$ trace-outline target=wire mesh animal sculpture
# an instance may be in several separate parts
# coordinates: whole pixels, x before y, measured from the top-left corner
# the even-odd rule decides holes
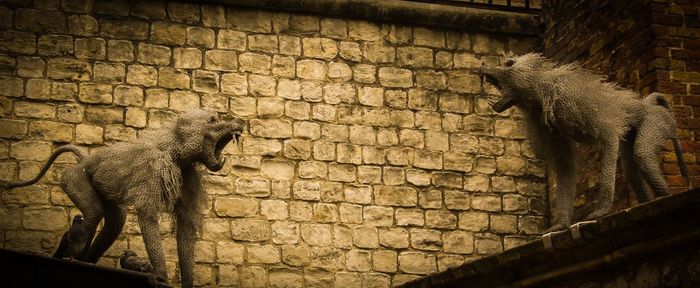
[[[174,219],[182,287],[191,287],[193,282],[194,247],[197,230],[201,231],[202,217],[201,209],[207,197],[201,186],[201,176],[194,164],[200,163],[213,172],[223,168],[226,160],[221,155],[223,149],[233,139],[238,140],[244,128],[244,121],[236,118],[221,120],[215,112],[197,110],[180,115],[173,126],[155,132],[149,137],[133,142],[125,142],[102,148],[89,157],[75,146],[70,145],[62,146],[55,150],[36,177],[27,181],[15,183],[1,183],[0,188],[6,189],[34,184],[44,175],[54,160],[62,153],[69,152],[77,154],[78,164],[66,168],[62,175],[61,186],[71,200],[83,214],[88,235],[88,243],[78,259],[95,263],[118,237],[125,223],[127,206],[134,206],[138,217],[138,221],[149,260],[159,274],[168,280],[158,223],[160,210],[169,211]],[[104,226],[92,242],[97,226],[104,217]]]
[[[595,209],[587,216],[586,220],[596,219],[610,212],[612,207],[618,153],[622,151],[622,158],[631,182],[641,202],[653,199],[653,195],[643,189],[643,181],[649,183],[657,195],[666,195],[668,190],[656,158],[669,137],[673,140],[676,154],[683,174],[687,176],[675,130],[675,122],[666,102],[657,94],[652,94],[643,101],[635,98],[635,93],[608,82],[601,76],[590,72],[574,64],[558,65],[535,53],[518,56],[508,55],[503,66],[483,66],[477,69],[482,78],[497,88],[503,96],[497,101],[491,101],[492,109],[499,113],[513,106],[522,108],[533,148],[538,155],[542,156],[553,166],[556,178],[556,195],[552,209],[552,224],[548,231],[563,230],[571,224],[576,180],[575,151],[577,142],[592,144],[598,147],[601,154],[599,180],[599,198],[594,201]]]

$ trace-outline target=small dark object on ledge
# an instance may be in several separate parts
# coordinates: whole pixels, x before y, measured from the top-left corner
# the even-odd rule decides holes
[[[83,224],[83,219],[82,215],[76,215],[73,219],[70,229],[64,233],[53,257],[58,258],[66,258],[73,259],[80,255],[87,242],[87,232]]]

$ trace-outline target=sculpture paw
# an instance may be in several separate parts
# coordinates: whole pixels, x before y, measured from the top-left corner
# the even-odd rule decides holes
[[[545,230],[544,234],[552,233],[553,232],[560,231],[568,229],[568,225],[566,225],[562,223],[556,223],[554,224],[546,230]]]
[[[584,220],[588,221],[591,220],[596,220],[608,214],[608,212],[604,210],[595,210],[587,216]]]

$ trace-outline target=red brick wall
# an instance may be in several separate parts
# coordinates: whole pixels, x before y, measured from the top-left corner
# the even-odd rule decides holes
[[[584,1],[548,0],[543,2],[543,14],[545,26],[544,45],[544,54],[558,61],[565,62],[578,61],[591,70],[607,75],[609,80],[643,95],[657,91],[665,94],[672,102],[679,127],[678,132],[682,140],[684,155],[692,179],[690,183],[684,182],[680,176],[670,140],[667,146],[663,167],[667,180],[674,192],[684,191],[691,186],[699,186],[697,155],[697,140],[700,135],[700,42],[700,19],[698,15],[699,4],[688,1],[645,1],[641,0],[621,1],[598,0]],[[587,205],[597,192],[598,155],[591,146],[579,145],[583,152],[579,154],[579,176],[577,204],[579,213],[584,213],[590,209]],[[625,208],[635,203],[634,196],[618,169],[616,208]]]

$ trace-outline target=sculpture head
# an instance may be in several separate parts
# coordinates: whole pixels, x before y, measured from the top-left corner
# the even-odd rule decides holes
[[[507,55],[503,65],[491,66],[482,65],[477,71],[482,77],[482,80],[494,85],[502,93],[502,98],[491,106],[493,110],[500,113],[515,105],[522,106],[526,105],[532,101],[542,102],[537,93],[529,93],[536,89],[533,88],[535,78],[547,69],[554,69],[553,65],[539,54],[533,53],[529,53],[521,56]]]
[[[221,154],[225,146],[232,140],[238,142],[245,126],[245,120],[234,117],[221,117],[215,112],[200,110],[195,110],[183,114],[177,119],[174,130],[177,143],[175,149],[178,149],[178,160],[182,161],[199,162],[206,166],[210,171],[218,171],[222,169],[225,163],[225,158],[222,158]]]

